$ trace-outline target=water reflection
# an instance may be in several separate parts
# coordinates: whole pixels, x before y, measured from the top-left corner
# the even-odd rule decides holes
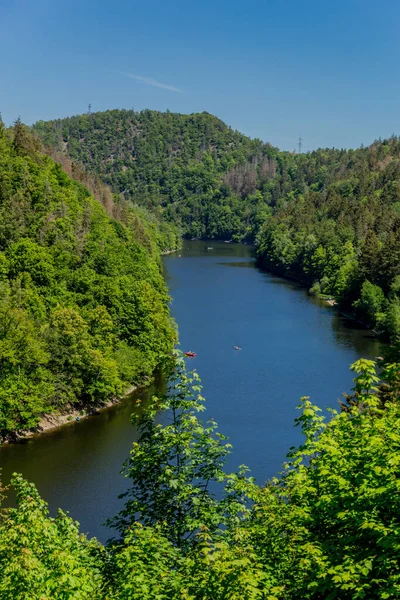
[[[51,514],[54,516],[58,507],[68,510],[74,518],[81,522],[83,530],[104,540],[113,533],[103,525],[108,517],[112,516],[122,507],[117,495],[126,489],[125,479],[120,475],[123,462],[128,458],[132,442],[137,439],[137,432],[130,422],[131,413],[138,410],[138,401],[143,410],[153,394],[160,395],[165,392],[165,380],[159,373],[151,387],[135,392],[120,403],[102,411],[98,414],[42,434],[18,444],[8,444],[0,447],[0,464],[2,468],[2,481],[8,483],[13,472],[21,473],[30,481],[34,482],[43,498],[50,503]],[[9,496],[8,505],[13,504],[13,497]]]
[[[300,432],[293,429],[293,421],[297,414],[295,409],[301,395],[308,395],[323,408],[330,406],[337,407],[337,399],[353,385],[349,365],[361,356],[371,358],[377,355],[378,342],[367,332],[340,316],[335,309],[308,294],[307,290],[298,284],[257,270],[252,247],[212,242],[213,250],[207,250],[203,242],[184,242],[181,260],[171,254],[165,260],[174,316],[178,323],[182,348],[195,350],[198,355],[193,364],[201,374],[209,414],[216,418],[222,431],[230,437],[235,449],[228,465],[233,469],[241,462],[249,465],[255,478],[261,482],[279,471],[288,448],[301,440]],[[234,345],[242,347],[242,352],[235,352]]]
[[[234,448],[227,468],[234,469],[240,464],[247,464],[260,484],[279,471],[289,447],[302,441],[299,430],[292,427],[299,398],[306,395],[323,408],[337,405],[337,399],[353,385],[349,365],[361,356],[372,358],[380,353],[378,342],[366,331],[317,299],[309,296],[306,290],[297,284],[260,271],[256,268],[252,248],[246,245],[212,242],[213,250],[208,250],[204,242],[184,242],[181,259],[177,253],[164,257],[165,275],[172,298],[172,313],[178,323],[182,350],[195,350],[199,356],[188,364],[200,372],[207,401],[206,418],[215,417],[221,432],[229,436]],[[119,473],[137,433],[129,420],[139,398],[145,403],[153,393],[161,394],[166,383],[159,380],[150,389],[138,393],[101,414],[39,436],[23,444],[0,447],[0,462],[6,482],[13,471],[21,472],[38,486],[40,492],[50,504],[52,515],[60,505],[81,522],[83,530],[104,540],[112,533],[100,525],[119,510],[118,494],[125,489],[125,481]],[[233,349],[235,345],[243,348],[239,353]]]
[[[341,314],[335,309],[333,309],[332,324],[332,328],[335,335],[335,339],[338,345],[348,348],[354,348],[359,356],[363,357],[365,352],[366,344],[368,345],[368,351],[370,355],[373,354],[373,357],[380,355],[382,352],[381,343],[373,333],[363,328],[362,325],[351,319]]]

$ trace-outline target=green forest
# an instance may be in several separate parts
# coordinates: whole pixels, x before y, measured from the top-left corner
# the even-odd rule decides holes
[[[133,384],[141,383],[150,376],[163,359],[172,349],[176,335],[169,316],[169,297],[161,272],[160,252],[169,243],[177,244],[177,238],[159,230],[155,219],[147,213],[114,201],[110,192],[97,186],[97,193],[103,192],[105,207],[80,182],[70,179],[60,166],[40,151],[40,144],[19,121],[8,130],[0,123],[0,353],[1,369],[0,392],[0,438],[36,427],[42,414],[76,407],[90,409],[122,394]]]
[[[314,293],[332,297],[341,307],[387,337],[396,340],[400,332],[400,140],[395,137],[355,150],[322,149],[303,154],[283,152],[256,139],[251,139],[233,130],[209,113],[187,115],[149,111],[112,110],[47,122],[38,122],[33,128],[45,145],[83,165],[85,169],[110,185],[114,193],[151,211],[157,218],[177,226],[184,237],[248,240],[255,243],[259,264],[266,269],[302,282]]]
[[[399,546],[400,380],[400,142],[396,137],[354,150],[323,149],[304,154],[285,152],[234,131],[209,113],[186,115],[148,111],[110,110],[25,127],[19,120],[8,129],[0,121],[0,435],[3,440],[36,428],[45,413],[69,412],[73,407],[89,411],[123,395],[131,386],[145,382],[162,366],[171,375],[166,396],[154,399],[131,417],[139,435],[122,467],[127,483],[120,512],[108,519],[115,536],[104,544],[81,533],[78,522],[60,509],[55,518],[33,484],[14,473],[9,489],[0,485],[0,598],[6,600],[388,600],[400,597]],[[308,397],[301,398],[297,423],[303,434],[303,444],[289,450],[282,472],[260,488],[245,465],[230,473],[224,467],[232,446],[207,414],[199,374],[187,371],[185,360],[173,350],[178,334],[169,312],[169,294],[162,275],[161,253],[180,248],[181,236],[253,242],[261,267],[301,282],[313,293],[333,298],[341,307],[393,341],[380,363],[362,358],[353,364],[354,386],[336,409],[324,416]],[[15,494],[16,505],[10,508],[7,497]]]
[[[121,512],[109,520],[117,535],[105,545],[80,533],[78,523],[61,510],[55,518],[49,516],[48,508],[33,485],[15,474],[11,484],[17,495],[16,508],[0,508],[0,597],[5,600],[164,600],[323,600],[392,599],[400,597],[399,548],[400,522],[398,506],[400,447],[400,409],[398,401],[400,376],[398,364],[386,364],[379,379],[374,361],[362,359],[352,366],[356,376],[352,393],[348,395],[340,411],[333,411],[327,420],[306,396],[301,400],[297,422],[305,436],[302,446],[290,450],[282,473],[261,488],[256,485],[243,466],[235,473],[226,473],[223,466],[231,447],[213,420],[203,421],[198,417],[205,408],[198,373],[187,373],[182,359],[178,356],[168,395],[154,400],[147,410],[132,418],[140,433],[123,468],[128,487]],[[161,425],[155,417],[160,409],[171,417]]]
[[[262,200],[256,192],[259,179],[266,182],[274,172],[276,150],[258,140],[252,140],[228,127],[219,119],[207,113],[188,115],[150,111],[111,110],[54,121],[37,123],[33,128],[45,145],[67,153],[70,158],[84,166],[86,170],[97,175],[117,193],[162,215],[165,221],[171,221],[180,227],[182,234],[187,237],[235,239],[254,238],[254,221],[261,218]]]

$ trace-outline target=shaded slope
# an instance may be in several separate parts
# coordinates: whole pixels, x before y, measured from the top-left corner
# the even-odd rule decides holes
[[[400,143],[398,138],[374,142],[370,147],[353,150],[322,149],[305,154],[282,152],[258,140],[252,140],[228,127],[218,119],[206,113],[185,115],[147,111],[140,112],[115,110],[36,124],[35,129],[42,140],[72,157],[109,184],[126,199],[151,209],[157,217],[180,227],[184,235],[194,237],[255,240],[259,264],[282,275],[297,278],[314,292],[333,296],[342,306],[355,312],[367,324],[396,338],[400,333]]]
[[[274,170],[274,164],[268,161],[277,153],[271,146],[258,140],[252,140],[230,128],[217,118],[207,113],[185,115],[145,110],[139,113],[125,110],[112,110],[104,112],[78,116],[49,122],[39,122],[33,127],[44,143],[65,153],[91,173],[95,173],[116,192],[138,204],[145,206],[180,226],[184,235],[202,237],[228,237],[232,235],[239,239],[252,235],[254,220],[260,198],[251,198],[252,209],[247,211],[245,199],[255,193],[258,181],[266,181]]]
[[[109,216],[103,206],[93,198],[83,185],[70,179],[59,165],[43,154],[21,124],[17,123],[13,131],[0,130],[0,359],[1,369],[0,392],[0,432],[4,435],[12,431],[30,428],[36,424],[41,414],[77,402],[84,406],[98,404],[122,392],[130,383],[139,381],[152,372],[164,354],[170,351],[174,334],[169,318],[167,291],[162,277],[156,236],[152,237],[152,226],[130,209],[124,223]]]

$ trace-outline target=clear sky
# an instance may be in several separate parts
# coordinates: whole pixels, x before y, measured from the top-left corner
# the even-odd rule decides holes
[[[350,147],[371,143],[374,139],[400,133],[399,113],[400,81],[400,0],[394,0],[140,0],[2,0],[0,14],[0,111],[8,125],[19,116],[27,123],[86,112],[89,102],[93,111],[115,108],[154,109],[191,113],[205,110],[218,116],[234,128],[283,148],[293,150],[301,134],[305,151],[321,146]]]

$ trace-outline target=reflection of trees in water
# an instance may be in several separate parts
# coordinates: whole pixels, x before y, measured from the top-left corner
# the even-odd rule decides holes
[[[247,258],[250,259],[254,257],[254,247],[249,244],[233,243],[225,243],[221,241],[211,240],[183,240],[181,251],[177,252],[187,257],[197,257],[203,255],[218,257],[222,258],[227,257]]]
[[[265,275],[268,282],[274,285],[281,285],[303,293],[303,297],[312,302],[315,306],[328,311],[332,311],[332,328],[336,343],[342,347],[355,350],[356,354],[361,357],[374,357],[382,354],[382,344],[371,331],[369,331],[360,323],[341,314],[334,308],[328,306],[324,300],[316,296],[310,296],[305,287],[299,284],[295,281],[290,280],[268,273],[259,271]],[[250,268],[255,268],[255,262],[252,260],[226,262],[222,261],[216,264],[229,267]]]
[[[367,330],[359,323],[344,316],[337,312],[332,315],[332,327],[336,341],[340,346],[354,349],[360,357],[366,357],[367,355],[373,357],[379,355],[381,351],[381,343],[373,334],[373,333]]]

